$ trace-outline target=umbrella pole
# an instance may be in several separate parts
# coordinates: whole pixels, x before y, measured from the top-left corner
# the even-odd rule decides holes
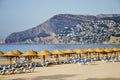
[[[57,64],[59,62],[58,55],[57,53],[56,58]]]
[[[77,56],[77,58],[80,58],[80,53],[78,53]]]
[[[87,60],[88,56],[88,52],[85,57]]]
[[[98,60],[100,60],[100,53],[98,53]]]
[[[117,53],[116,57],[117,55],[117,61],[119,61],[118,54],[118,52],[115,53]]]
[[[66,54],[67,58],[68,61],[68,54]]]
[[[43,54],[43,62],[45,62],[45,56]]]
[[[94,53],[90,53],[90,58],[92,58],[92,54]]]
[[[11,69],[12,61],[12,57],[10,57],[10,67]]]
[[[67,54],[67,60],[70,60],[70,54]]]
[[[81,54],[79,52],[79,57],[81,60]]]
[[[16,57],[16,62],[18,62],[19,58],[20,57]]]
[[[56,57],[56,62],[57,60],[57,54],[55,55]]]

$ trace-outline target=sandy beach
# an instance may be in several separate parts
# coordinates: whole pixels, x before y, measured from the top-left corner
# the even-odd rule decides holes
[[[106,62],[108,63],[100,62],[96,62],[95,64],[85,65],[81,65],[77,63],[73,64],[67,64],[57,65],[53,65],[46,67],[37,67],[35,68],[35,72],[29,73],[14,74],[10,75],[0,75],[0,80],[120,80],[120,62]]]

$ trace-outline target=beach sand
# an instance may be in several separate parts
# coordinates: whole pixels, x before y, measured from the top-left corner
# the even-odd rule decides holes
[[[35,68],[35,72],[29,73],[14,74],[10,75],[0,75],[0,80],[120,80],[120,62],[106,62],[108,63],[100,62],[96,62],[95,64],[89,65],[80,65],[76,63],[74,64],[67,64],[55,65],[51,65],[47,67],[37,67]]]

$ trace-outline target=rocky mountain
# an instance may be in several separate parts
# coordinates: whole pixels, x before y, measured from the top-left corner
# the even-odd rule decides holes
[[[54,16],[53,17],[41,24],[35,27],[24,31],[18,32],[13,33],[8,36],[5,40],[5,43],[13,43],[17,44],[21,43],[30,44],[28,43],[37,44],[57,44],[61,43],[76,44],[95,43],[102,43],[109,40],[111,35],[114,34],[120,34],[120,14],[101,14],[96,16],[90,15],[81,15],[63,14],[59,14]]]

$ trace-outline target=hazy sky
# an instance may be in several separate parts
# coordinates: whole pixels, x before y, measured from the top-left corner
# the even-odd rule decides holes
[[[15,32],[22,31],[36,26],[42,23],[53,16],[57,14],[62,14],[66,13],[71,14],[86,14],[95,15],[103,13],[104,14],[108,14],[115,13],[119,14],[120,12],[120,0],[0,0],[0,37],[5,37],[9,35],[10,33]]]

